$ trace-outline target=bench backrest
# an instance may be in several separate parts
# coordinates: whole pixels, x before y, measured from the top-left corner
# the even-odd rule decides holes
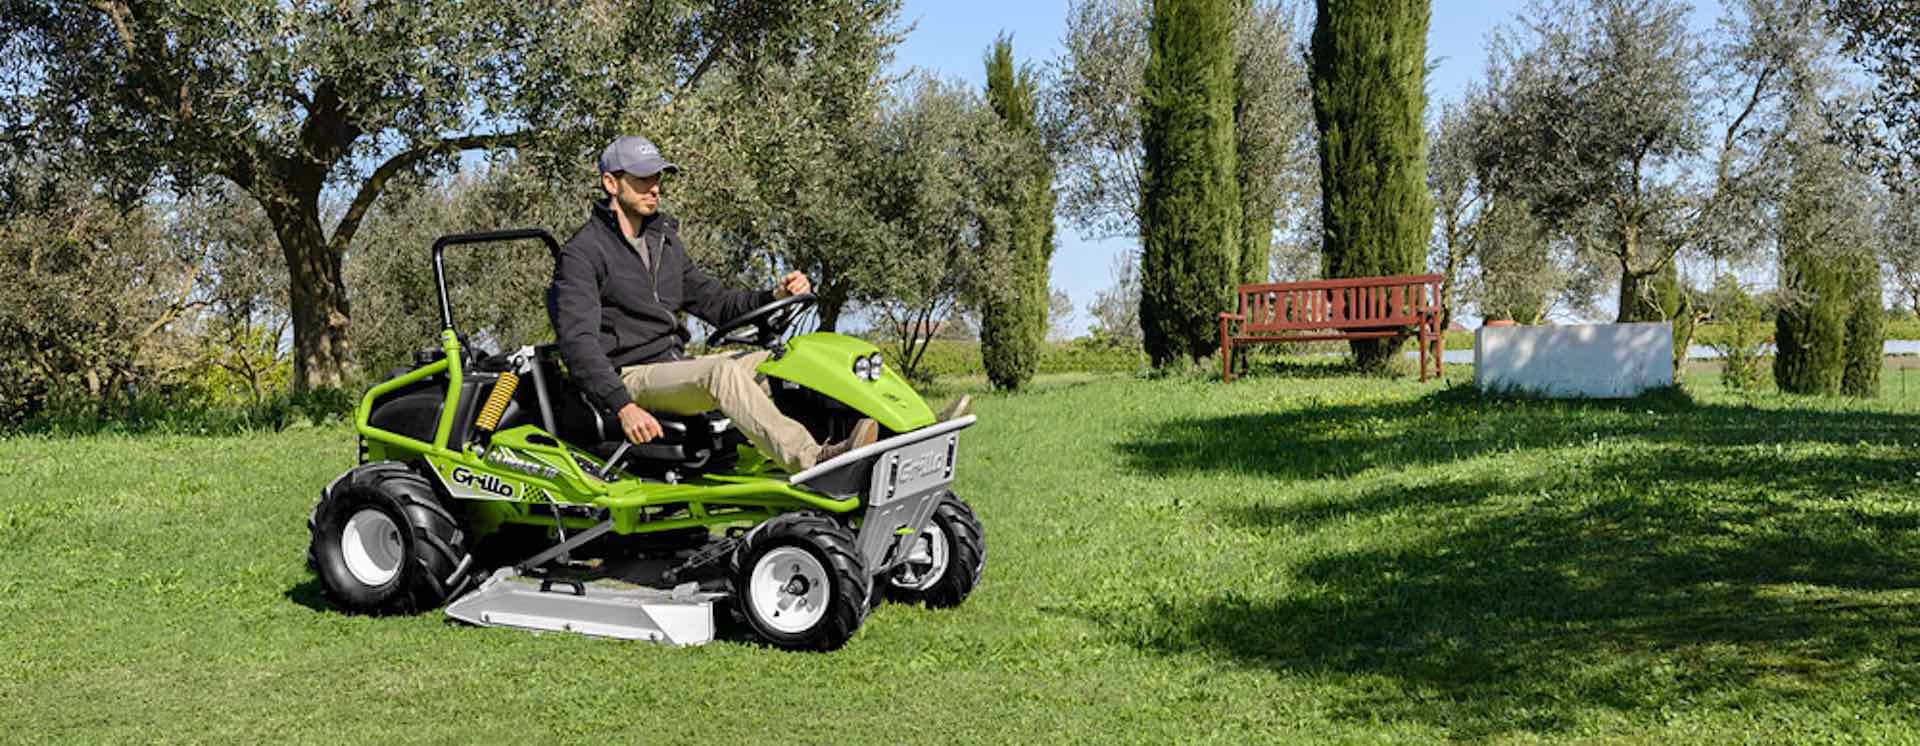
[[[1244,332],[1415,325],[1429,314],[1437,312],[1441,274],[1417,275],[1241,285],[1237,290],[1239,313],[1246,317],[1239,328]]]

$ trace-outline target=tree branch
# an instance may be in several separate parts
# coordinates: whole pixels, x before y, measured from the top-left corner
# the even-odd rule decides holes
[[[685,94],[694,90],[700,80],[718,59],[725,47],[727,40],[723,34],[715,43],[704,58],[700,61],[684,83],[680,86],[675,99],[681,94]]]
[[[97,0],[90,4],[94,9],[107,16],[114,27],[124,49],[130,58],[134,56],[135,50],[134,40],[130,29],[126,21],[127,9],[120,3]]]
[[[393,176],[430,156],[472,150],[519,146],[531,141],[533,136],[532,131],[516,131],[449,138],[397,154],[378,167],[361,186],[328,242],[330,250],[343,252],[357,231],[365,215]]]

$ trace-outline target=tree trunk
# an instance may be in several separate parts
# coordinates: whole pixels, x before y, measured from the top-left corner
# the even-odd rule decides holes
[[[1693,306],[1679,282],[1677,266],[1670,261],[1664,270],[1634,269],[1623,262],[1617,321],[1621,323],[1667,321],[1671,323],[1674,369],[1676,380],[1681,373],[1694,332]]]
[[[1656,321],[1665,320],[1661,314],[1660,304],[1655,296],[1653,273],[1623,267],[1619,292],[1617,322],[1624,323]]]
[[[289,272],[289,305],[293,327],[293,387],[296,392],[344,386],[351,368],[352,349],[349,333],[349,307],[343,279],[341,256],[329,247],[316,209],[281,207],[262,199],[275,229]]]
[[[837,282],[816,286],[816,309],[818,316],[818,331],[827,332],[837,332],[837,323],[846,305],[848,297],[848,290]]]

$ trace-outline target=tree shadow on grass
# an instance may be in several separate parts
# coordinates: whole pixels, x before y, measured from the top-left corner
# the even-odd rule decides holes
[[[1813,443],[1853,445],[1897,443],[1914,437],[1920,416],[1881,412],[1781,410],[1731,405],[1698,405],[1682,396],[1666,395],[1639,400],[1541,401],[1481,398],[1466,387],[1454,387],[1412,400],[1325,404],[1281,411],[1177,419],[1161,423],[1154,431],[1118,445],[1124,467],[1142,474],[1165,476],[1223,471],[1263,474],[1288,479],[1314,479],[1349,476],[1376,467],[1426,466],[1496,453],[1562,448],[1590,443],[1631,441],[1710,446]]]
[[[1632,448],[1595,449],[1565,463],[1536,460],[1460,478],[1411,478],[1303,503],[1223,507],[1230,526],[1318,531],[1344,519],[1390,516],[1394,526],[1354,550],[1338,549],[1299,561],[1279,594],[1250,588],[1189,600],[1155,601],[1149,610],[1083,613],[1121,641],[1155,653],[1211,655],[1289,676],[1331,677],[1335,713],[1346,719],[1420,722],[1460,738],[1485,739],[1516,732],[1563,733],[1593,718],[1654,724],[1675,710],[1752,712],[1787,707],[1856,714],[1907,708],[1907,693],[1920,687],[1920,668],[1907,663],[1920,638],[1920,519],[1899,494],[1920,492],[1910,449],[1798,448],[1757,460],[1770,443],[1852,444],[1875,441],[1913,418],[1871,413],[1774,412],[1738,407],[1655,408],[1656,425],[1634,425],[1646,410],[1622,403],[1577,405],[1577,415],[1487,412],[1492,427],[1438,433],[1464,452],[1575,446],[1598,439],[1632,440]],[[1315,413],[1237,417],[1217,428],[1179,421],[1131,453],[1137,466],[1180,472],[1235,467],[1270,456],[1269,474],[1290,478],[1336,477],[1355,465],[1281,458],[1302,448],[1345,447],[1365,466],[1445,463],[1448,451],[1301,428]],[[1452,421],[1448,401],[1320,408],[1316,413],[1433,424]],[[1162,449],[1250,449],[1209,464],[1164,464]]]

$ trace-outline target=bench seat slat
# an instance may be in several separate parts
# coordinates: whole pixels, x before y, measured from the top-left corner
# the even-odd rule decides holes
[[[1388,326],[1417,326],[1422,320],[1418,315],[1394,318],[1376,318],[1305,322],[1290,322],[1259,324],[1246,323],[1240,327],[1243,331],[1250,332],[1326,329],[1362,328]]]
[[[1324,334],[1231,336],[1234,343],[1251,343],[1340,340],[1384,338],[1404,336],[1404,331],[1362,331],[1358,332],[1328,333]]]

